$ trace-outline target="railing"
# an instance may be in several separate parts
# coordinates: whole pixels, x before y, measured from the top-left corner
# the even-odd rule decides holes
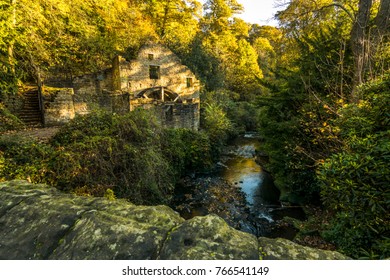
[[[41,116],[41,118],[43,126],[45,126],[45,118],[43,102],[43,93],[42,95],[43,87],[43,83],[40,74],[39,70],[38,72],[37,78],[38,94],[39,108]]]

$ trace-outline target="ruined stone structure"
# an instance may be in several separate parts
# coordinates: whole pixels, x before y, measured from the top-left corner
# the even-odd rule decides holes
[[[182,127],[196,129],[199,127],[199,94],[200,86],[199,82],[189,68],[181,64],[179,58],[168,49],[160,45],[150,43],[141,48],[136,59],[128,62],[123,57],[115,57],[113,65],[113,89],[117,92],[128,92],[130,97],[130,111],[140,107],[147,109],[154,107],[157,110],[163,123],[171,127],[178,128]]]
[[[114,113],[122,114],[139,108],[154,109],[159,116],[163,125],[174,128],[187,128],[197,130],[199,126],[199,98],[200,84],[193,73],[186,66],[182,65],[180,59],[172,52],[161,44],[149,42],[140,49],[135,59],[129,61],[119,56],[115,57],[111,68],[101,72],[77,77],[70,80],[58,79],[50,79],[46,81],[42,91],[41,99],[43,120],[45,126],[59,125],[67,122],[78,115],[84,115],[96,110],[104,110]]]

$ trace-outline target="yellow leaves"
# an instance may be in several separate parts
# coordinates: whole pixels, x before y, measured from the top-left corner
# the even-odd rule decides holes
[[[320,159],[316,162],[319,164],[323,165],[325,162],[325,160],[324,159]]]
[[[369,102],[366,100],[359,100],[359,103],[358,101],[357,107],[361,109],[364,108],[368,109],[372,107],[371,106],[370,102]]]

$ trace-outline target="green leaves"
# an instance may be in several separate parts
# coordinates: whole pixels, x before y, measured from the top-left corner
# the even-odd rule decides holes
[[[390,135],[387,127],[380,125],[388,122],[389,114],[387,105],[390,95],[389,87],[385,87],[389,81],[389,76],[385,76],[382,81],[364,86],[365,90],[361,92],[365,98],[358,103],[345,105],[339,111],[341,115],[336,122],[341,129],[340,136],[343,140],[343,145],[340,149],[340,152],[333,155],[320,165],[318,172],[318,178],[321,183],[321,196],[326,206],[337,211],[336,215],[326,236],[337,244],[348,254],[356,258],[369,254],[378,258],[384,258],[388,257],[389,248],[380,246],[378,244],[386,244],[385,237],[390,227],[390,190],[388,186],[390,179]],[[378,90],[381,94],[377,95]]]
[[[155,204],[168,203],[171,199],[176,181],[186,172],[195,171],[202,171],[210,167],[213,162],[213,153],[208,134],[183,129],[175,130],[163,129],[152,112],[144,110],[137,110],[121,116],[101,112],[75,118],[72,122],[62,127],[49,144],[45,144],[4,137],[0,138],[0,180],[9,180],[17,178],[30,180],[34,183],[47,183],[58,188],[83,195],[104,196],[110,188],[117,197],[128,199],[134,203],[147,204]]]

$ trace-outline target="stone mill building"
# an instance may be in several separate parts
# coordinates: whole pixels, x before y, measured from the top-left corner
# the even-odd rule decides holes
[[[114,113],[122,114],[139,108],[154,109],[157,113],[163,125],[174,128],[186,128],[195,130],[199,129],[199,121],[200,101],[199,97],[200,85],[199,81],[187,66],[181,64],[180,60],[172,51],[160,44],[149,42],[140,48],[135,58],[129,61],[120,56],[115,57],[111,68],[101,72],[68,79],[52,78],[47,80],[38,97],[43,125],[48,126],[60,125],[69,121],[78,115],[84,115],[96,110],[104,110]],[[30,93],[29,99],[34,98],[34,94]]]

